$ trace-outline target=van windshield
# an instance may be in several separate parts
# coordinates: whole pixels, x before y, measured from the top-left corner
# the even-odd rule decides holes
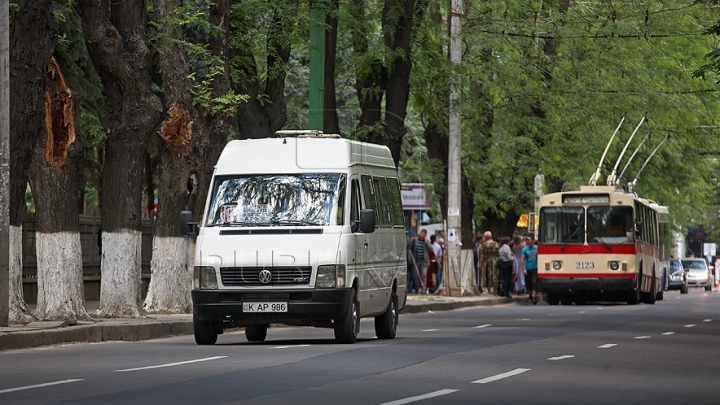
[[[342,225],[346,175],[337,173],[304,173],[299,174],[246,175],[228,176],[219,176],[215,178],[207,217],[206,226],[316,226]]]

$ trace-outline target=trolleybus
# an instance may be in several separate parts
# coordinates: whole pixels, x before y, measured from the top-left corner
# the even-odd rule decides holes
[[[538,241],[538,273],[540,290],[546,293],[550,305],[580,303],[591,300],[614,301],[625,301],[631,305],[641,302],[654,304],[660,292],[660,238],[657,205],[617,186],[583,186],[577,191],[551,193],[540,198]]]

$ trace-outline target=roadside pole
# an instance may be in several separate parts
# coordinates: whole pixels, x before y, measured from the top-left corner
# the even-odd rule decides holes
[[[9,105],[10,98],[9,79],[9,0],[0,0],[0,326],[8,326],[9,320],[9,216],[10,209],[9,204],[9,190],[10,176],[9,165],[10,161],[9,154],[9,132],[10,128]]]
[[[450,97],[449,126],[448,187],[448,210],[447,214],[448,224],[447,244],[449,269],[453,274],[453,279],[459,281],[459,286],[451,284],[449,294],[455,296],[472,294],[472,285],[467,283],[466,278],[462,271],[461,258],[461,130],[461,80],[458,76],[451,81]],[[452,0],[452,14],[450,32],[451,39],[450,48],[450,56],[451,62],[459,67],[461,63],[461,20],[462,0]]]

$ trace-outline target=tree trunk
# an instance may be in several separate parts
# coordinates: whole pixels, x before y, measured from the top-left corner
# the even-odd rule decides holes
[[[25,216],[25,196],[28,180],[27,174],[33,150],[38,139],[44,131],[44,105],[43,96],[48,64],[52,56],[58,30],[57,23],[52,14],[52,0],[18,0],[19,10],[13,14],[10,44],[10,231],[11,258],[9,267],[10,278],[10,323],[26,323],[34,320],[24,300],[22,289],[22,226]]]
[[[44,320],[91,320],[85,309],[82,256],[77,209],[79,160],[82,154],[81,144],[75,124],[79,111],[72,94],[66,85],[56,61],[51,59],[47,71],[45,94],[45,137],[41,137],[36,144],[30,171],[31,186],[36,204],[36,245],[38,288],[36,316]]]
[[[164,142],[160,147],[160,178],[158,194],[158,213],[153,240],[152,275],[144,307],[146,311],[158,313],[182,313],[191,312],[192,262],[188,262],[188,249],[189,237],[180,234],[177,223],[180,211],[192,210],[204,203],[212,168],[226,142],[228,131],[226,115],[223,111],[203,117],[192,105],[191,89],[193,84],[188,78],[192,71],[187,55],[178,42],[184,40],[178,28],[167,22],[173,11],[182,4],[176,0],[161,0],[154,3],[160,29],[167,39],[161,39],[159,65],[166,94],[167,116],[161,128],[160,135]],[[226,94],[230,89],[225,34],[229,27],[229,1],[221,0],[212,4],[210,12],[210,24],[223,26],[223,34],[213,37],[209,46],[214,57],[221,61],[225,74],[213,78],[213,98]]]
[[[151,89],[152,60],[153,54],[147,46],[146,23],[146,0],[128,0],[111,4],[106,0],[81,0],[83,28],[89,52],[102,80],[109,112],[101,119],[110,132],[106,143],[102,182],[102,250],[100,306],[98,315],[111,317],[124,316],[137,317],[141,315],[141,256],[142,179],[144,158],[150,136],[161,121],[162,105]]]

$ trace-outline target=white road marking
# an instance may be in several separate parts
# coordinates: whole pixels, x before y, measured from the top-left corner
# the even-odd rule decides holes
[[[300,347],[308,347],[311,345],[307,344],[304,344],[300,345],[293,345],[281,346],[270,348],[273,349],[282,349]]]
[[[14,392],[18,391],[45,387],[75,382],[82,381],[84,379],[70,379],[66,380],[58,381],[46,383],[27,386],[21,387],[12,388],[3,390],[0,390],[0,394]]]
[[[425,329],[427,330],[422,330],[422,332],[432,332],[440,330],[438,329]]]
[[[492,324],[486,324],[482,325],[476,326],[473,328],[484,328],[492,326]]]
[[[690,328],[694,327],[697,325],[695,324],[688,324],[683,327]]]
[[[449,394],[458,391],[454,389],[444,389],[440,390],[426,394],[397,400],[380,404],[383,405],[401,405],[436,397]]]
[[[706,319],[702,322],[707,322],[705,323],[709,322],[712,322],[712,319]]]
[[[596,307],[597,310],[602,310],[605,308],[601,307]]]
[[[676,297],[676,299],[681,299],[681,297]]]
[[[582,314],[587,313],[584,311],[580,311],[577,313]]]
[[[636,336],[635,339],[649,339],[652,337],[648,336]]]
[[[114,370],[117,372],[123,372],[145,370],[152,369],[169,367],[188,364],[207,361],[215,360],[229,357],[227,356],[214,356],[214,357],[185,361],[182,362],[170,363],[159,365],[143,367],[127,369],[119,370]]]
[[[521,374],[525,372],[529,371],[531,369],[519,368],[514,370],[504,373],[489,377],[478,380],[471,382],[474,384],[484,384],[492,382],[513,376]]]
[[[661,334],[667,336],[675,334],[675,332],[665,332]]]
[[[603,349],[610,348],[618,345],[616,344],[603,344],[605,345],[598,346],[598,348]]]
[[[532,319],[528,318],[521,318],[523,319],[518,319],[518,321],[529,321]]]
[[[552,360],[554,361],[567,359],[575,357],[574,355],[563,355],[561,356],[553,357],[546,359],[548,360]]]

